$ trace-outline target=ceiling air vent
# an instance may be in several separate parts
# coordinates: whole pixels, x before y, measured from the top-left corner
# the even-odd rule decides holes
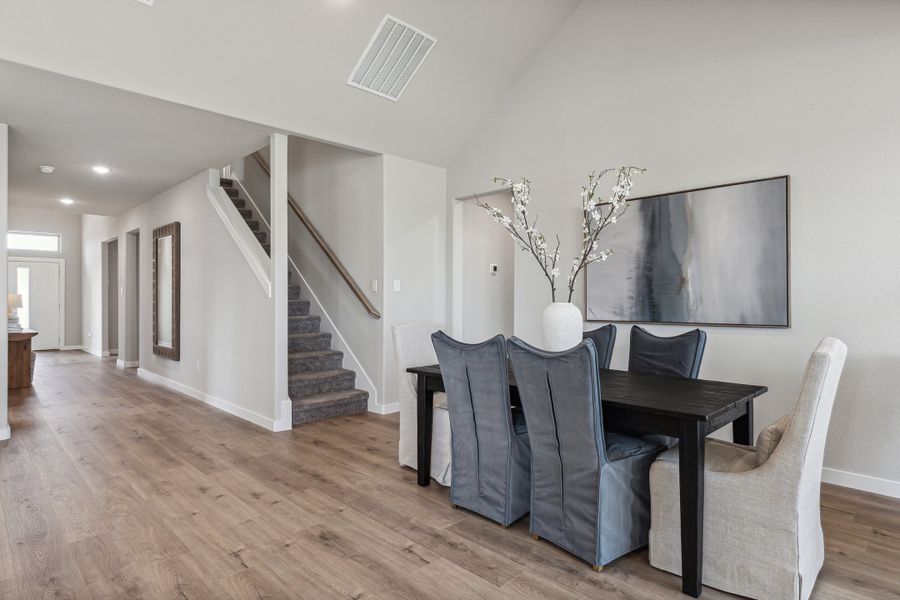
[[[392,100],[397,101],[409,82],[437,41],[436,39],[387,14],[370,41],[347,82],[350,85]]]

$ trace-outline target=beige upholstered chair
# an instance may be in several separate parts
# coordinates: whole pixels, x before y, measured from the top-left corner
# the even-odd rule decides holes
[[[413,321],[392,327],[395,361],[397,372],[400,421],[399,463],[417,469],[417,421],[416,376],[406,372],[409,367],[437,364],[438,362],[432,342],[431,335],[441,328],[439,324],[423,321]],[[445,393],[434,393],[434,407],[431,462],[431,477],[441,485],[449,486],[451,478],[450,422]]]
[[[820,487],[824,448],[832,408],[847,349],[840,340],[825,337],[810,357],[795,408],[779,443],[772,451],[771,430],[758,458],[756,448],[714,441],[707,441],[704,510],[703,583],[711,587],[761,600],[805,600],[809,598],[825,556],[820,518]],[[681,574],[678,450],[676,446],[662,454],[652,466],[650,475],[651,503],[650,561],[653,566],[677,574]]]

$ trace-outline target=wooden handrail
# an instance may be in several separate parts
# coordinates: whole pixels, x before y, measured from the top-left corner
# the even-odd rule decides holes
[[[370,316],[380,320],[381,315],[372,303],[365,295],[360,287],[347,270],[322,236],[288,192],[288,205],[299,219],[338,272]],[[271,179],[270,167],[258,151],[253,153],[253,157],[269,178]]]

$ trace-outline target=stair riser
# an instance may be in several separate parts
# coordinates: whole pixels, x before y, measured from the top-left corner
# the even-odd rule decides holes
[[[245,221],[250,229],[250,230],[254,232],[259,231],[260,227],[259,221],[253,220],[247,220],[249,221]]]
[[[289,316],[305,316],[309,315],[310,306],[310,302],[306,300],[288,300],[288,312]]]
[[[309,318],[298,320],[289,320],[289,334],[310,333],[317,333],[320,329],[320,317],[309,317]]]
[[[301,286],[297,285],[289,285],[288,292],[288,300],[301,300],[301,294],[302,290]]]
[[[252,211],[248,209],[244,209],[238,208],[238,211],[241,216],[244,220],[249,220],[252,216]]]
[[[310,422],[342,416],[364,413],[367,409],[367,395],[360,395],[360,398],[352,399],[338,403],[306,410],[295,408],[292,414],[292,421],[294,426]]]
[[[342,353],[336,352],[332,354],[315,357],[288,358],[288,364],[289,374],[306,373],[320,371],[335,370],[342,367]]]
[[[312,338],[307,338],[289,337],[288,346],[290,352],[309,352],[330,350],[330,344],[331,340],[329,335],[325,334]]]
[[[326,378],[311,380],[293,380],[289,381],[289,396],[292,398],[301,398],[331,392],[338,392],[352,390],[355,384],[355,373],[351,372]]]
[[[267,233],[265,232],[255,231],[253,232],[255,236],[258,240],[259,240],[261,244],[265,244],[267,239]]]
[[[240,194],[239,190],[233,187],[224,187],[223,189],[225,190],[228,196],[232,198],[236,198]]]
[[[246,207],[246,203],[244,199],[240,198],[232,197],[232,201],[235,207],[239,209],[245,209]]]

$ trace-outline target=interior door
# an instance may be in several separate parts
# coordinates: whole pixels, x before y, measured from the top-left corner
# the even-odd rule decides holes
[[[22,308],[17,309],[22,328],[35,330],[39,334],[32,339],[32,350],[59,349],[61,336],[60,325],[60,264],[55,262],[41,262],[9,261],[8,278],[9,293],[22,294]]]

